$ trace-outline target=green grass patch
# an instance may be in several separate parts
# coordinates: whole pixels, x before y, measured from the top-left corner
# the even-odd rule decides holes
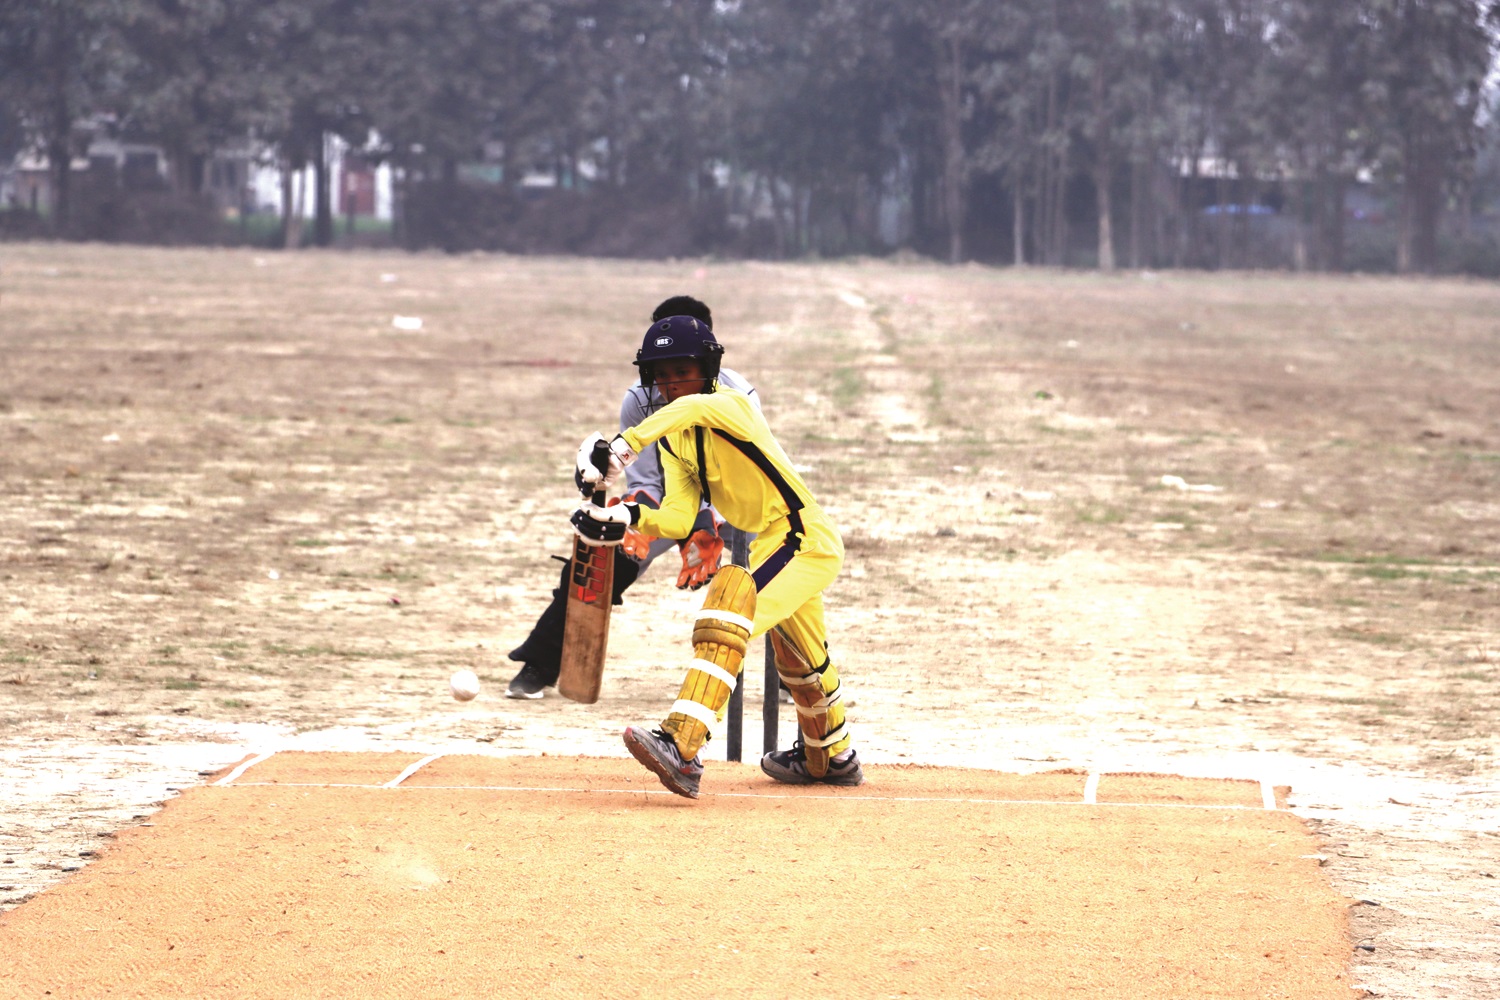
[[[234,698],[219,699],[217,703],[222,707],[232,709],[245,709],[251,707],[249,702],[242,699]]]
[[[370,659],[389,658],[399,658],[405,654],[388,652],[377,653],[341,648],[329,645],[316,644],[304,646],[296,646],[282,643],[268,642],[262,646],[267,652],[281,656],[301,658]]]
[[[841,367],[834,370],[831,375],[832,381],[831,394],[834,402],[841,409],[852,409],[866,393],[868,385],[863,373],[856,368],[850,367]]]
[[[1359,555],[1334,551],[1313,554],[1310,558],[1316,561],[1334,563],[1371,566],[1434,566],[1432,560],[1386,554],[1380,555]]]
[[[1091,430],[1079,428],[1064,428],[1056,427],[1041,421],[1036,421],[1033,425],[1039,434],[1047,435],[1077,441],[1090,441],[1097,439],[1097,434]]]
[[[1106,525],[1123,523],[1126,519],[1125,511],[1111,507],[1086,507],[1078,509],[1075,513],[1076,522],[1083,524]]]
[[[1406,579],[1417,579],[1426,580],[1431,579],[1432,575],[1429,571],[1408,569],[1400,566],[1378,565],[1359,566],[1354,571],[1355,575],[1371,579],[1392,581]]]
[[[1372,708],[1382,715],[1405,715],[1409,714],[1405,705],[1396,699],[1372,697],[1334,697],[1323,699],[1329,703],[1353,707]]]
[[[1338,637],[1385,647],[1396,647],[1406,645],[1407,641],[1406,637],[1391,633],[1345,626],[1334,630],[1334,634]]]
[[[325,540],[313,538],[297,539],[293,542],[294,547],[311,548],[327,547],[336,543]]]
[[[1409,579],[1439,582],[1459,586],[1500,581],[1500,572],[1492,569],[1472,569],[1430,559],[1389,554],[1354,554],[1335,551],[1324,551],[1307,557],[1315,562],[1348,566],[1353,575],[1373,580],[1394,581]]]
[[[169,678],[163,683],[166,690],[199,690],[201,686],[200,682],[191,679]]]

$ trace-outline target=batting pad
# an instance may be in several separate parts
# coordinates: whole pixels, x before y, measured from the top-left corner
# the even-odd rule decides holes
[[[142,826],[123,830],[96,862],[0,918],[0,997],[275,997],[658,996],[663,982],[689,984],[697,996],[1006,997],[1350,997],[1345,906],[1317,868],[1315,843],[1300,820],[1278,807],[1278,792],[1253,783],[1056,772],[1033,775],[865,764],[866,784],[855,789],[778,786],[747,765],[712,762],[697,803],[672,795],[629,759],[521,758],[395,754],[276,754],[187,791]],[[806,835],[833,820],[841,831],[835,841]]]
[[[709,587],[692,634],[694,657],[690,663],[677,698],[661,728],[674,738],[678,751],[684,760],[693,760],[709,737],[710,727],[720,721],[739,675],[753,625],[757,593],[753,577],[741,566],[725,566],[717,573]]]

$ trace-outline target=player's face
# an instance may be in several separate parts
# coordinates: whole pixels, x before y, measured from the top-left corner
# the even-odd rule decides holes
[[[683,396],[703,392],[706,388],[706,380],[699,362],[695,359],[680,358],[661,361],[654,366],[654,386],[666,402],[670,403]]]

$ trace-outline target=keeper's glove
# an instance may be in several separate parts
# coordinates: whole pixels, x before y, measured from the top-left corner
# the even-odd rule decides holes
[[[609,506],[600,506],[586,500],[570,517],[577,535],[591,545],[620,546],[624,541],[626,533],[635,520],[636,504],[622,503]]]
[[[608,452],[606,467],[602,469],[594,463],[594,453],[597,445],[604,442],[602,435],[596,432],[585,439],[578,449],[575,462],[575,484],[586,497],[596,491],[606,489],[616,481],[625,467],[635,460],[636,454],[619,435],[607,442]]]
[[[718,571],[724,548],[724,541],[711,517],[701,518],[691,534],[681,543],[682,567],[677,582],[678,589],[697,590],[707,584]]]

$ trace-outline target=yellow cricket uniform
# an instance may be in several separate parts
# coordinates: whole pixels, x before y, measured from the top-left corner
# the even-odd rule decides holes
[[[842,566],[843,544],[837,529],[820,509],[761,414],[745,394],[721,388],[714,392],[685,396],[665,406],[620,435],[635,453],[656,440],[663,469],[666,494],[659,508],[639,507],[637,528],[645,534],[671,538],[687,537],[703,500],[709,502],[732,526],[757,535],[750,547],[750,570],[757,588],[752,637],[777,627],[807,662],[805,670],[777,659],[778,670],[797,700],[804,741],[811,750],[815,742],[833,756],[850,744],[840,698],[838,674],[828,655],[821,592],[833,581]],[[806,669],[816,672],[821,692],[801,691],[811,679]]]

